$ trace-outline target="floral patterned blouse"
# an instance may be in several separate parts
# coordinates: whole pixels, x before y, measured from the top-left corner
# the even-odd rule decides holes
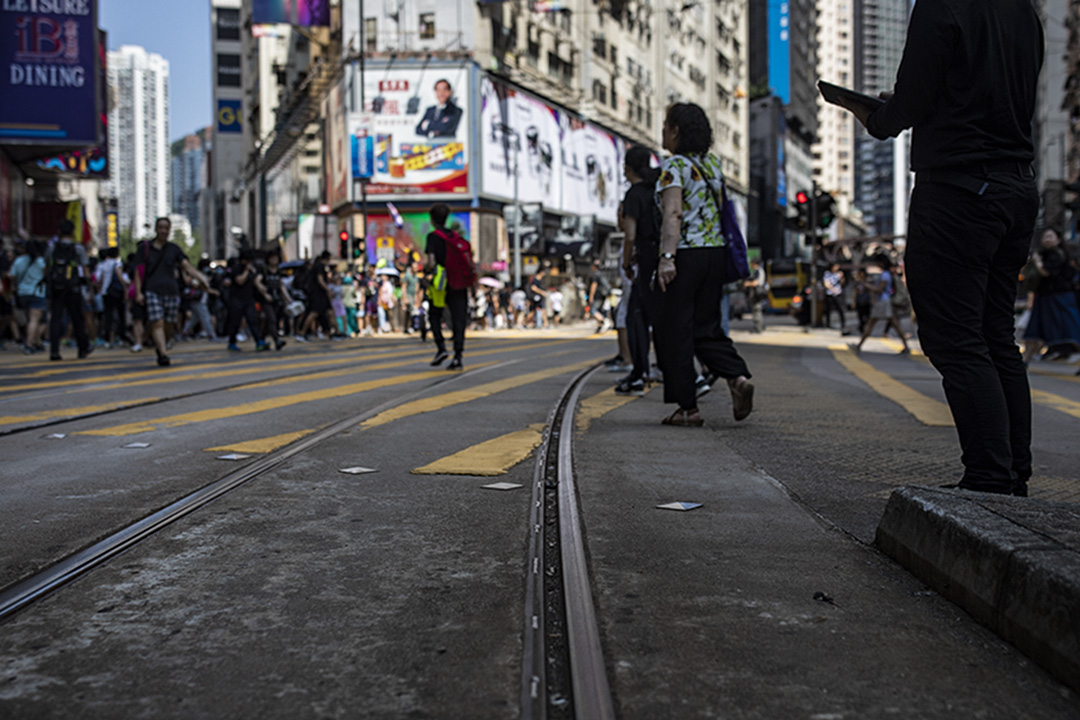
[[[661,172],[656,188],[658,202],[663,190],[673,187],[681,187],[683,208],[680,239],[677,249],[712,247],[720,247],[726,244],[723,236],[720,211],[706,182],[699,172],[698,167],[704,172],[718,199],[721,194],[722,170],[720,161],[712,153],[701,156],[695,156],[693,164],[687,156],[675,155],[663,161],[661,165]]]

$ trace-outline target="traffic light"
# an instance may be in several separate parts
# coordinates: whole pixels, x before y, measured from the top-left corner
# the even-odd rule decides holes
[[[795,194],[795,204],[797,213],[796,222],[797,228],[801,230],[810,228],[811,224],[811,200],[810,195],[807,191],[801,190]]]
[[[836,205],[835,200],[830,193],[820,190],[815,200],[817,221],[819,229],[826,229],[833,223],[836,218]]]
[[[349,246],[350,236],[348,230],[341,230],[339,233],[339,258],[343,259],[347,259],[350,257]]]

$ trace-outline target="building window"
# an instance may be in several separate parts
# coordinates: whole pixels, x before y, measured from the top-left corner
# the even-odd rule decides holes
[[[419,22],[421,39],[434,39],[436,35],[435,28],[435,13],[421,13]]]
[[[216,36],[218,40],[240,40],[240,13],[239,9],[220,8],[217,11],[217,17]]]
[[[606,86],[598,80],[594,80],[593,85],[593,99],[602,104],[607,104],[607,93]]]
[[[217,60],[217,84],[221,87],[241,87],[241,77],[240,56],[236,54],[222,54],[218,53],[216,58]]]
[[[377,18],[366,18],[364,22],[364,44],[366,52],[375,52],[377,49]]]

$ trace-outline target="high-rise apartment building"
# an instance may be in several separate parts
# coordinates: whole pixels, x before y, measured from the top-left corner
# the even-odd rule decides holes
[[[205,166],[210,128],[206,128],[196,133],[184,137],[171,144],[171,181],[172,213],[186,218],[193,232],[200,232],[201,215],[200,206],[205,180]]]
[[[245,160],[243,98],[243,76],[241,66],[241,0],[211,0],[212,106],[215,115],[210,127],[207,167],[207,191],[203,194],[201,226],[204,252],[216,259],[225,258],[232,250],[230,228],[239,224],[240,214],[237,203],[231,201],[232,193],[239,180]]]
[[[837,202],[842,215],[848,215],[854,197],[856,162],[855,142],[857,121],[848,110],[826,103],[818,96],[819,128],[817,141],[813,146],[813,173],[819,188],[831,194]],[[855,6],[852,0],[819,0],[818,5],[818,74],[821,79],[846,87],[852,87],[856,67]]]
[[[109,137],[112,171],[107,187],[107,196],[116,203],[120,232],[129,231],[136,239],[152,235],[152,224],[157,217],[168,216],[171,210],[170,183],[169,109],[169,63],[162,57],[137,46],[123,46],[108,53],[108,72],[112,103],[109,119]]]
[[[860,127],[855,127],[855,171],[854,202],[861,212],[867,232],[872,235],[904,235],[906,227],[906,212],[911,184],[908,169],[908,134],[904,133],[899,138],[881,141],[870,136]],[[854,17],[854,70],[852,87],[857,91],[873,95],[892,90],[903,52],[910,6],[909,0],[851,0]]]

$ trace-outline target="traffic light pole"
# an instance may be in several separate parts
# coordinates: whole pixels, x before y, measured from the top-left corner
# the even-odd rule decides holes
[[[359,48],[358,46],[360,75],[359,79],[360,113],[364,113],[366,109],[365,96],[365,29],[364,0],[359,0],[359,19],[358,34]],[[367,235],[368,223],[367,178],[360,178],[361,196],[362,226],[360,235],[363,239],[366,254],[368,240]],[[355,259],[356,254],[355,249],[359,247],[359,239],[355,238],[356,233],[352,233],[354,246],[351,250],[349,260]]]
[[[810,201],[811,265],[810,279],[811,295],[811,306],[810,325],[817,324],[818,312],[817,270],[818,256],[818,210],[817,206],[818,188],[815,180],[813,180]]]

